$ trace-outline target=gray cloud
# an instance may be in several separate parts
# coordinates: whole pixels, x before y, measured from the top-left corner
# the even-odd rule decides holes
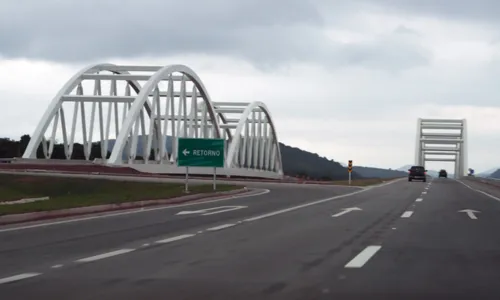
[[[261,68],[273,68],[296,62],[318,63],[328,68],[354,64],[378,68],[403,69],[427,63],[428,54],[410,42],[398,38],[397,33],[392,37],[369,43],[344,45],[333,42],[324,33],[325,23],[319,11],[320,6],[316,6],[310,1],[266,0],[195,0],[171,1],[149,0],[138,1],[96,0],[79,1],[31,0],[2,4],[0,11],[0,55],[6,58],[24,58],[66,62],[83,62],[114,58],[127,58],[143,56],[164,56],[186,54],[224,55],[246,60]]]
[[[376,7],[386,12],[395,12],[397,13],[404,12],[412,14],[418,14],[463,20],[469,20],[483,22],[498,22],[498,16],[500,13],[500,1],[496,0],[477,0],[473,1],[469,0],[350,0],[348,1],[359,6],[369,4],[372,8]]]

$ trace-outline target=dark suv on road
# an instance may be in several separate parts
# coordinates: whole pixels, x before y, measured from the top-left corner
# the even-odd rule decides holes
[[[408,170],[409,172],[408,177],[408,181],[412,181],[413,179],[422,180],[424,181],[422,182],[426,182],[426,174],[427,170],[422,166],[413,166]]]
[[[442,177],[447,178],[447,171],[443,169],[441,170],[440,171],[438,177],[440,178]]]

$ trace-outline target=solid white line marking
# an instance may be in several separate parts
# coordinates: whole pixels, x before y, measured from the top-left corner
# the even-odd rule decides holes
[[[304,204],[272,212],[254,217],[243,220],[245,222],[249,222],[269,217],[281,214],[299,209],[318,204],[338,199],[352,196],[361,193],[371,190],[371,189],[380,187],[391,184],[401,180],[397,180],[381,185],[372,187],[368,187],[364,189],[354,192],[323,199],[318,200]]]
[[[247,206],[222,206],[218,207],[215,207],[198,210],[192,211],[182,211],[175,214],[176,215],[183,215],[196,214],[200,214],[204,216],[209,215],[236,210],[240,209],[247,208]],[[226,209],[221,210],[219,209],[224,208]],[[212,211],[215,210],[214,212],[210,212],[208,211]]]
[[[107,213],[103,211],[104,215],[100,215],[87,217],[77,218],[68,220],[64,220],[24,226],[10,228],[0,229],[0,233],[41,227],[64,224],[83,221],[105,218],[139,213],[151,211],[169,209],[189,206],[198,205],[202,205],[208,203],[212,203],[231,200],[236,199],[250,197],[254,197],[269,193],[271,191],[268,189],[263,189],[263,191],[258,193],[249,195],[221,196],[222,199],[217,199],[205,201],[188,203],[175,205],[167,205],[163,206],[144,209],[138,209],[130,211],[121,212],[115,213]]]
[[[323,199],[296,206],[285,209],[272,212],[254,217],[243,220],[245,222],[249,222],[269,217],[281,214],[299,209],[318,204],[338,199],[352,196],[361,193],[377,188],[389,185],[402,180],[406,178],[402,178],[396,180],[385,183],[380,185],[368,187],[358,191],[350,193]]]
[[[345,268],[359,268],[361,267],[373,256],[381,249],[381,246],[368,246],[361,252],[349,262],[345,265]]]
[[[41,273],[25,273],[21,274],[9,277],[3,278],[0,279],[0,284],[3,284],[21,280],[41,275]]]
[[[119,255],[131,252],[135,250],[136,249],[122,249],[118,250],[89,257],[77,260],[74,262],[91,262]]]
[[[417,197],[416,202],[422,202],[423,200],[423,198],[418,198]]]
[[[63,267],[63,265],[62,264],[58,264],[51,267],[51,268],[55,269]]]
[[[483,191],[476,189],[475,189],[470,186],[459,180],[456,180],[461,183],[467,187],[472,190],[483,194],[489,197],[498,201],[500,201],[500,198],[497,197]]]
[[[411,216],[413,213],[413,211],[405,211],[401,216],[401,218],[407,218],[411,217]]]
[[[247,206],[234,206],[234,207],[224,210],[212,212],[201,214],[204,216],[215,214],[216,214],[229,211],[236,210],[244,208],[247,208]]]
[[[485,195],[489,197],[498,201],[500,201],[500,198],[494,196],[490,194],[480,190],[476,190],[476,191]]]
[[[215,231],[231,227],[237,225],[235,224],[223,224],[225,225],[215,226],[217,227],[208,228],[207,231]]]
[[[185,234],[183,235],[177,236],[161,240],[156,241],[155,243],[169,243],[175,241],[180,240],[191,237],[195,236],[195,234]]]

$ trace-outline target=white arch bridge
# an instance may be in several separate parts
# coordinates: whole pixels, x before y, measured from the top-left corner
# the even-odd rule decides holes
[[[43,159],[56,163],[52,158],[56,141],[61,141],[64,146],[64,153],[67,160],[74,160],[75,144],[77,140],[83,145],[83,158],[91,162],[93,143],[100,142],[100,155],[103,159],[92,161],[110,166],[127,166],[143,172],[175,174],[184,174],[185,168],[176,166],[177,156],[176,145],[178,137],[201,138],[222,138],[226,140],[225,167],[216,172],[221,175],[269,178],[281,178],[283,174],[282,160],[275,125],[268,109],[263,102],[244,103],[230,102],[213,102],[199,77],[194,71],[184,65],[152,66],[130,66],[107,64],[99,64],[85,68],[73,76],[61,89],[49,105],[35,130],[22,159],[37,159],[37,151],[42,144]],[[189,167],[190,174],[210,174],[214,171],[209,168]]]

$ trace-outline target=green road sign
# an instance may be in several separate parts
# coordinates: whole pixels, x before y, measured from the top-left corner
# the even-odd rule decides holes
[[[177,149],[178,157],[177,166],[209,167],[224,167],[225,139],[211,139],[189,138],[178,138],[178,145]]]

